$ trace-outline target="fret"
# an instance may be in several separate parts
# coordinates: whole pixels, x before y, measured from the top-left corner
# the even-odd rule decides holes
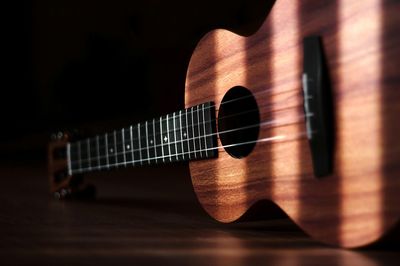
[[[133,137],[132,144],[133,142],[133,152],[134,164],[137,165],[141,165],[141,156],[140,145],[138,137],[139,124],[137,125],[132,127]]]
[[[80,147],[80,151],[81,167],[79,167],[83,170],[85,170],[89,168],[89,158],[90,160],[88,153],[88,143],[86,139],[83,140],[79,142]]]
[[[67,143],[67,159],[68,171],[68,175],[72,175],[72,171],[71,156],[71,143]]]
[[[180,111],[181,116],[180,117],[181,133],[182,145],[183,159],[186,160],[190,159],[191,158],[189,148],[187,128],[187,108],[184,112]]]
[[[110,167],[109,159],[108,148],[109,150],[108,145],[108,135],[106,132],[105,136],[104,141],[105,139],[105,144],[104,148],[105,146],[106,162],[106,166],[108,170]]]
[[[139,127],[140,135],[140,140],[139,140],[141,147],[141,156],[142,164],[148,164],[148,155],[147,144],[146,127],[146,123],[144,123]]]
[[[172,114],[168,119],[167,122],[168,127],[168,131],[170,147],[170,158],[172,162],[175,161],[177,161],[176,154],[176,150],[175,133],[174,118]]]
[[[158,149],[156,139],[157,134],[156,129],[156,125],[155,127],[156,122],[154,118],[153,121],[153,126],[152,124],[153,132],[153,141],[154,145],[153,146],[154,152],[155,162],[158,163],[158,159],[159,153],[157,153]]]
[[[148,121],[146,121],[145,124],[145,141],[147,153],[147,161],[149,165],[150,163],[150,158],[149,143],[148,125]]]
[[[117,148],[117,134],[115,129],[113,132],[114,144],[113,142],[114,146],[114,150],[115,162],[115,167],[117,167],[118,169],[119,165],[118,154],[119,152]]]
[[[101,163],[100,152],[99,137],[97,134],[96,139],[96,149],[97,157],[96,155],[97,159],[97,167],[99,171],[101,168]]]
[[[98,159],[98,155],[97,140],[96,138],[90,138],[92,139],[88,139],[89,152],[90,158],[90,169],[97,170],[99,169]]]
[[[187,108],[185,111],[185,121],[184,119],[185,125],[185,133],[184,131],[183,136],[186,140],[186,142],[189,154],[188,153],[189,159],[191,159],[193,158],[192,154],[193,148],[192,149],[190,145],[193,143],[190,140],[190,136],[189,132],[191,131],[189,127],[188,110]]]
[[[148,153],[149,163],[156,163],[155,147],[154,136],[154,131],[153,127],[154,123],[154,119],[153,122],[147,122],[147,135]]]
[[[68,146],[70,146],[70,151],[71,169],[71,173],[73,173],[78,169],[80,168],[80,162],[78,144],[76,141],[76,143],[72,143]]]
[[[116,157],[115,152],[116,154],[115,147],[115,140],[113,132],[112,134],[107,134],[107,143],[108,151],[107,149],[108,154],[107,159],[108,157],[108,162],[109,168],[113,168],[116,167]]]
[[[168,138],[168,142],[169,158],[170,162],[173,162],[174,160],[175,148],[174,143],[174,139],[173,135],[174,135],[172,131],[173,125],[169,116],[168,114],[166,117],[166,120],[167,130],[165,133]]]
[[[135,156],[134,152],[133,137],[133,128],[134,127],[130,126],[130,135],[131,143],[132,159],[132,164],[134,167],[135,163]]]
[[[170,149],[168,131],[168,125],[167,121],[168,115],[167,117],[161,120],[161,137],[163,144],[163,146],[162,144],[164,154],[163,155],[165,160],[163,161],[171,161],[170,156]]]
[[[192,108],[189,108],[187,114],[187,124],[188,134],[189,150],[192,157],[190,157],[195,159],[197,158],[195,142],[194,136],[193,117],[193,113]]]
[[[108,160],[107,153],[106,136],[104,135],[100,136],[98,136],[99,157],[99,164],[101,168],[108,168]]]
[[[209,102],[200,105],[166,115],[158,119],[154,119],[132,126],[101,135],[71,143],[67,143],[66,151],[67,153],[68,173],[73,174],[87,172],[104,169],[115,168],[119,166],[136,165],[153,164],[161,162],[172,162],[196,159],[210,158],[218,155],[218,151],[214,148],[217,144],[217,139],[215,133],[215,107]]]
[[[126,166],[126,162],[124,146],[124,142],[123,138],[124,138],[123,132],[118,130],[119,131],[114,131],[115,137],[116,155],[116,161],[118,166]]]
[[[208,148],[207,152],[207,156],[210,157],[214,157],[218,155],[218,151],[215,149],[209,149],[217,146],[217,138],[215,133],[216,131],[215,126],[216,128],[216,124],[214,121],[216,120],[215,113],[215,109],[212,103],[208,102],[208,103],[204,104],[204,109],[203,109],[205,116],[204,121],[211,121],[206,123],[205,122],[205,126],[206,144]]]
[[[203,134],[204,150],[205,156],[208,157],[208,152],[207,137],[206,124],[211,121],[206,119],[205,113],[204,108],[205,110],[205,105],[204,102],[201,106],[201,116],[203,127],[202,125],[203,130]]]
[[[77,144],[78,161],[79,164],[78,165],[79,170],[82,169],[82,161],[81,150],[81,146],[79,140]]]
[[[126,167],[128,163],[132,163],[133,159],[132,146],[131,131],[131,127],[128,129],[122,129],[124,133],[123,137],[124,147],[125,165]]]
[[[204,157],[205,150],[205,146],[203,140],[204,136],[203,125],[203,120],[200,119],[201,115],[200,117],[201,110],[200,112],[200,106],[197,106],[196,111],[197,115],[197,119],[198,123],[197,122],[198,132],[198,140],[200,149],[200,153],[202,158]]]
[[[178,149],[178,140],[177,136],[178,130],[176,120],[176,115],[174,111],[172,118],[173,122],[174,139],[175,147],[175,153],[176,157],[175,155],[177,161],[179,161],[180,156],[179,153],[180,153]]]
[[[176,131],[175,132],[176,151],[177,153],[177,160],[182,161],[180,160],[184,160],[184,157],[182,145],[182,130],[180,122],[180,112],[179,114],[175,114],[174,112],[174,119]]]
[[[198,111],[200,118],[200,120],[201,122],[199,126],[201,130],[201,138],[203,155],[204,157],[208,157],[208,152],[207,143],[207,136],[205,128],[205,123],[206,125],[207,121],[205,118],[204,111],[204,104],[203,104],[198,107],[202,109]]]
[[[87,138],[86,143],[87,151],[86,149],[87,155],[87,159],[88,167],[87,167],[90,172],[91,168],[91,162],[92,158],[91,160],[90,147],[90,139],[88,139]]]
[[[155,126],[156,134],[156,145],[157,153],[160,157],[161,154],[161,158],[163,162],[165,162],[163,145],[163,141],[162,126],[162,119],[161,116],[158,123],[158,120]]]
[[[194,134],[193,132],[194,138],[195,148],[196,158],[201,158],[201,147],[199,130],[199,126],[198,115],[196,106],[192,108],[192,123]],[[196,107],[196,111],[195,109]]]
[[[68,143],[69,157],[70,164],[69,165],[70,171],[69,171],[71,175],[73,174],[76,167],[75,166],[77,162],[77,158],[76,153],[74,148],[75,144],[74,142],[72,143]]]
[[[125,146],[125,135],[123,127],[121,130],[121,134],[122,142],[121,141],[122,150],[123,156],[122,154],[123,162],[124,166],[126,167],[126,161]]]
[[[141,138],[140,127],[141,129],[140,122],[137,127],[138,137],[137,141],[138,145],[138,149],[139,159],[140,165],[143,165],[143,156],[142,147]]]

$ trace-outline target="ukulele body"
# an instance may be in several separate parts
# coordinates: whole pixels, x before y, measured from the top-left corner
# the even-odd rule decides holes
[[[188,69],[184,103],[188,107],[210,101],[215,103],[218,115],[224,95],[233,87],[240,86],[247,88],[252,94],[257,104],[261,124],[257,139],[267,141],[257,142],[251,152],[243,158],[236,158],[223,149],[219,149],[218,158],[214,159],[190,162],[190,170],[194,189],[201,204],[212,217],[222,222],[231,222],[237,220],[256,202],[267,199],[277,204],[294,222],[315,239],[331,244],[346,247],[355,247],[367,245],[379,239],[400,221],[400,139],[396,134],[400,129],[400,44],[399,25],[400,1],[390,0],[343,1],[311,0],[302,1],[278,0],[273,5],[264,23],[256,33],[246,38],[225,30],[215,30],[204,36],[193,53]],[[327,61],[332,89],[335,128],[333,170],[331,175],[318,178],[314,175],[311,154],[306,132],[302,83],[303,61],[303,38],[315,34],[321,37]],[[224,145],[218,137],[218,146]]]

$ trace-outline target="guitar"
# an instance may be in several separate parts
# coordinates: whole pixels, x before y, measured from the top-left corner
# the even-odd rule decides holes
[[[324,243],[348,248],[364,246],[378,241],[396,226],[400,219],[400,139],[397,135],[400,130],[400,2],[395,0],[336,1],[320,0],[280,0],[271,2],[268,16],[257,32],[247,38],[223,29],[211,31],[202,38],[194,51],[188,67],[185,91],[185,109],[160,117],[89,138],[74,141],[66,134],[60,134],[49,144],[49,168],[50,190],[57,198],[69,197],[82,190],[81,174],[107,169],[188,161],[194,190],[201,204],[210,216],[221,222],[232,222],[241,217],[252,205],[261,200],[270,200],[277,204],[290,218],[312,237]]]

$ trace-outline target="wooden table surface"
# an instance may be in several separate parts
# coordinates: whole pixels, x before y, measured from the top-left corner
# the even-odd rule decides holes
[[[0,265],[54,265],[91,264],[102,265],[111,264],[118,265],[122,264],[137,265],[144,264],[169,265],[322,265],[399,265],[400,254],[395,247],[384,250],[344,250],[332,248],[313,241],[299,229],[288,219],[267,220],[221,224],[214,221],[201,209],[195,197],[186,165],[166,166],[158,168],[126,169],[113,172],[93,174],[86,178],[96,185],[98,192],[97,199],[92,201],[54,201],[47,193],[48,184],[44,164],[38,163],[34,165],[2,165],[0,173],[1,188],[0,199]]]

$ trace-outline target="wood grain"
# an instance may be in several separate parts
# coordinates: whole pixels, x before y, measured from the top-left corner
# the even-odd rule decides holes
[[[224,151],[219,151],[219,159],[191,162],[190,167],[193,185],[200,203],[211,216],[222,222],[232,222],[240,217],[256,202],[263,199],[270,199],[281,207],[306,232],[320,241],[345,247],[355,247],[367,245],[381,238],[383,234],[399,222],[400,212],[399,196],[400,184],[400,140],[393,136],[393,132],[399,132],[400,94],[400,37],[398,33],[400,2],[394,0],[338,1],[327,1],[307,0],[303,1],[277,0],[261,28],[253,35],[245,37],[220,29],[208,33],[199,43],[192,56],[187,74],[185,97],[185,105],[189,107],[208,101],[214,101],[218,107],[225,93],[234,86],[244,86],[253,92],[259,107],[261,122],[278,121],[280,126],[260,128],[259,139],[277,136],[287,137],[284,141],[258,143],[251,154],[243,159],[235,159]],[[309,147],[307,141],[301,134],[305,132],[305,122],[299,118],[303,115],[301,85],[302,61],[302,39],[311,34],[322,36],[332,80],[336,120],[335,159],[334,175],[319,179],[313,176]]]
[[[398,251],[367,251],[351,252],[344,250],[329,248],[307,237],[292,223],[286,220],[244,222],[230,225],[220,224],[206,216],[196,201],[191,188],[189,173],[184,165],[167,166],[160,168],[131,168],[118,171],[96,173],[86,177],[95,181],[99,191],[98,199],[94,201],[54,201],[48,199],[46,184],[44,162],[40,161],[34,164],[20,163],[1,164],[0,173],[3,188],[0,194],[0,257],[1,265],[183,265],[263,265],[267,264],[288,266],[313,265],[320,261],[329,266],[352,265],[397,265],[400,255]]]

